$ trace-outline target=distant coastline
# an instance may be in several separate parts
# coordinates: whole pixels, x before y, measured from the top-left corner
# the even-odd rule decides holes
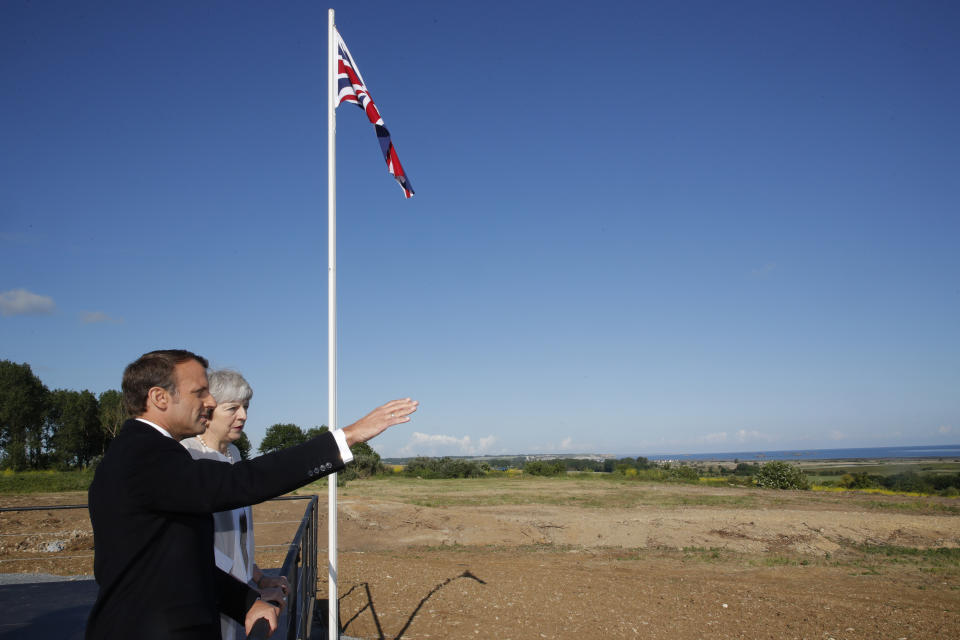
[[[771,451],[750,450],[734,452],[686,454],[638,454],[630,457],[642,456],[651,460],[664,461],[668,460],[727,461],[802,460],[806,461],[821,460],[857,460],[937,458],[960,458],[960,445],[930,445],[924,446],[875,447],[871,448],[798,449]]]
[[[432,456],[485,462],[496,460],[520,459],[528,461],[537,460],[583,459],[601,462],[629,457],[633,458],[642,457],[652,461],[674,461],[731,462],[735,461],[754,462],[777,460],[812,461],[938,459],[947,457],[960,463],[960,444],[948,445],[903,446],[893,447],[814,449],[793,449],[769,451],[753,450],[713,453],[675,454],[626,453],[618,454],[579,453],[575,452],[530,454],[466,455]],[[389,464],[406,464],[414,457],[386,457],[382,461]]]

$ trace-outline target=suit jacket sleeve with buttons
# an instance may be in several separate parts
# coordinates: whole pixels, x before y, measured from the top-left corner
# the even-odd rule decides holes
[[[211,460],[194,460],[182,445],[141,421],[128,420],[97,468],[88,497],[95,547],[94,572],[100,590],[88,620],[86,638],[219,638],[219,610],[241,621],[257,593],[214,567],[212,513],[255,504],[288,492],[344,467],[335,439],[327,432],[301,445],[231,465]]]

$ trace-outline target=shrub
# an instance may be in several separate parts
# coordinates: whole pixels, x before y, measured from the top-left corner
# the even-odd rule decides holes
[[[481,477],[485,475],[479,464],[471,461],[446,457],[438,458],[418,457],[409,461],[404,469],[404,475],[412,477],[419,477],[425,479],[452,478],[464,478]]]
[[[781,461],[773,461],[762,465],[755,475],[756,485],[764,488],[787,489],[809,489],[810,485],[806,475],[797,467]]]
[[[681,465],[666,470],[666,479],[678,482],[693,482],[695,483],[699,481],[699,474],[695,468],[685,465]]]
[[[902,492],[931,493],[935,491],[929,475],[920,475],[912,471],[908,471],[902,473],[894,474],[883,478],[882,483],[883,487],[892,490]]]
[[[951,489],[960,489],[960,473],[950,475],[938,475],[928,474],[927,476],[936,491],[945,491]]]
[[[839,486],[849,489],[859,489],[872,488],[880,485],[877,479],[864,472],[858,472],[851,474],[845,474],[840,478]]]
[[[747,476],[754,475],[760,470],[760,464],[740,463],[737,463],[736,467],[732,470],[733,475]]]
[[[353,461],[348,464],[342,473],[344,480],[352,480],[360,478],[365,478],[386,473],[387,470],[380,457],[367,443],[357,443],[350,448],[354,456]]]
[[[543,476],[558,476],[566,473],[566,465],[561,461],[552,462],[540,461],[534,461],[526,462],[523,468],[524,474]]]
[[[696,468],[686,465],[681,465],[674,467],[665,466],[661,468],[639,469],[630,467],[616,473],[622,476],[628,480],[646,482],[672,482],[693,483],[695,484],[700,482],[699,474]]]
[[[86,491],[93,479],[94,469],[87,469],[62,472],[53,470],[16,472],[5,470],[0,474],[0,494],[36,493],[68,491]]]

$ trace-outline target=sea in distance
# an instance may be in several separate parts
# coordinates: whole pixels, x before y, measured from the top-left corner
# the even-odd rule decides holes
[[[747,451],[718,453],[642,455],[650,460],[664,461],[671,460],[702,460],[731,461],[735,459],[742,461],[767,460],[839,460],[862,459],[904,459],[927,458],[960,458],[960,445],[929,445],[867,448],[803,449],[772,451]]]

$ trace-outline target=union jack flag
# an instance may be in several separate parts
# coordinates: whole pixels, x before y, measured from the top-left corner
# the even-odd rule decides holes
[[[364,110],[370,122],[374,125],[379,143],[383,152],[389,173],[394,177],[403,190],[406,198],[412,197],[414,191],[399,160],[389,132],[385,126],[382,118],[369,93],[357,67],[348,49],[339,32],[335,30],[338,51],[337,91],[338,89],[337,106],[347,102],[355,104]]]

